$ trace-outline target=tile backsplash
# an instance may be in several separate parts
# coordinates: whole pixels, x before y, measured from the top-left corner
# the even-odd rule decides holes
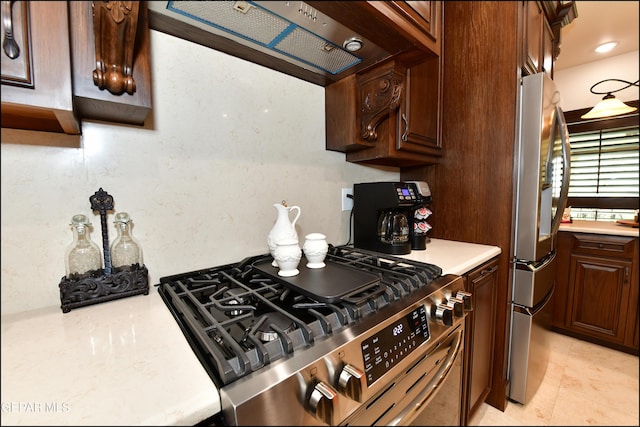
[[[92,239],[102,248],[100,216],[90,210],[89,197],[101,187],[115,198],[115,209],[107,217],[111,242],[116,236],[113,220],[116,212],[127,211],[133,220],[132,234],[141,244],[151,286],[162,276],[238,261],[244,257],[267,252],[266,238],[277,216],[273,204],[286,200],[289,205],[298,205],[302,211],[296,227],[300,237],[315,231],[325,234],[329,243],[344,244],[349,237],[349,212],[341,212],[341,188],[360,182],[399,179],[399,169],[356,165],[346,162],[343,154],[325,150],[324,88],[252,63],[151,30],[153,110],[142,127],[83,121],[79,148],[50,143],[51,135],[35,132],[3,132],[1,148],[1,275],[1,304],[2,315],[60,305],[58,284],[64,275],[64,253],[73,238],[69,223],[73,214],[85,213],[93,223]]]

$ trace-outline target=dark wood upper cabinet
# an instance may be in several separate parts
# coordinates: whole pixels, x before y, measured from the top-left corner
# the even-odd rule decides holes
[[[66,1],[36,2],[14,1],[16,2],[3,2],[2,32],[4,37],[10,26],[20,50],[18,56],[13,59],[2,49],[2,127],[8,128],[72,134],[80,134],[80,123],[73,109],[68,9]]]
[[[378,26],[376,39],[383,37],[390,33],[394,34],[399,40],[394,47],[390,46],[392,52],[399,53],[415,48],[439,55],[441,43],[442,1],[361,1],[359,2],[343,2],[347,4],[356,3],[348,6],[353,8],[356,13],[368,20],[373,19]],[[309,2],[313,3],[335,3],[333,2]],[[337,20],[339,15],[335,15]]]
[[[543,46],[542,48],[544,23],[545,18],[541,3],[537,1],[523,1],[524,13],[524,32],[525,40],[523,45],[525,50],[524,56],[525,60],[525,74],[534,74],[539,72],[542,67],[542,60]]]
[[[522,71],[523,75],[535,74],[543,71],[553,78],[554,63],[560,52],[560,46],[561,28],[572,21],[577,15],[577,9],[574,1],[565,2],[551,1],[538,1],[531,0],[522,2],[523,8],[523,26],[524,34],[523,53],[524,61]]]
[[[142,125],[151,108],[150,40],[146,2],[96,2],[100,7],[110,9],[98,19],[99,28],[95,25],[93,2],[66,1],[36,2],[3,2],[3,35],[10,29],[20,50],[19,55],[12,59],[4,50],[2,56],[2,127],[77,135],[81,133],[80,120],[93,119],[116,123]],[[114,90],[114,86],[122,86],[125,90]],[[102,75],[102,84],[96,83]],[[99,63],[105,72],[101,74]]]
[[[399,57],[364,73],[359,73],[325,88],[327,149],[346,153],[346,160],[355,163],[383,165],[400,167],[435,163],[442,154],[440,134],[440,57],[430,57],[417,64],[407,66]]]
[[[346,160],[354,163],[401,167],[407,167],[437,163],[443,152],[441,136],[442,70],[441,42],[442,38],[442,6],[440,2],[356,2],[362,9],[382,14],[401,29],[406,40],[411,40],[409,45],[404,44],[404,51],[375,66],[330,85],[325,88],[327,149],[346,153]]]

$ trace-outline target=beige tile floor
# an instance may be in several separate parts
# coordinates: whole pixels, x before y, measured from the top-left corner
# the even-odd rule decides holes
[[[472,426],[587,426],[591,425],[608,426],[639,426],[639,360],[637,356],[614,350],[553,332],[549,332],[552,349],[545,378],[532,399],[524,405],[509,401],[504,413],[486,403],[482,405],[468,422]]]

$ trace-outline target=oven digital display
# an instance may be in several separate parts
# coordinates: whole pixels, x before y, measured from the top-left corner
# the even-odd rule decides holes
[[[367,386],[370,386],[384,374],[391,369],[411,353],[418,347],[429,339],[430,335],[428,325],[428,320],[424,304],[410,313],[365,340],[361,344]]]

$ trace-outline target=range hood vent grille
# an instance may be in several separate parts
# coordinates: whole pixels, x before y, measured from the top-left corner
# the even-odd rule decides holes
[[[175,12],[235,37],[245,40],[257,47],[279,53],[287,57],[327,73],[335,75],[361,62],[361,58],[344,49],[340,46],[265,8],[255,2],[221,1],[169,1],[167,9]]]

